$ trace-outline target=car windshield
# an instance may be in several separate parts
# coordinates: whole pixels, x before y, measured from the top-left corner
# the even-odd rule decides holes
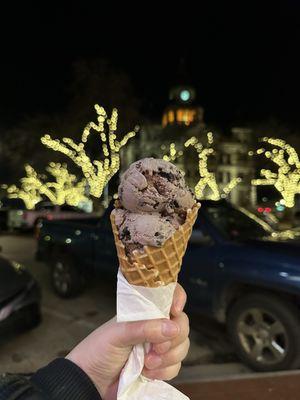
[[[256,238],[260,238],[265,237],[271,234],[260,224],[237,209],[225,205],[223,206],[217,205],[215,206],[209,206],[205,208],[206,211],[211,221],[220,232],[228,238],[234,240]]]

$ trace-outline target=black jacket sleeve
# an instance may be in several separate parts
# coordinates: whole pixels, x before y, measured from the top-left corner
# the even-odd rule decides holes
[[[5,374],[0,377],[0,400],[101,400],[99,393],[93,383],[89,378],[77,365],[66,359],[60,358],[50,363],[49,365],[39,370],[29,379],[14,375]]]

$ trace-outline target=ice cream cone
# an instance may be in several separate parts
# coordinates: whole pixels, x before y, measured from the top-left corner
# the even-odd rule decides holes
[[[121,270],[126,279],[130,284],[147,287],[156,287],[168,284],[172,282],[176,282],[187,246],[198,212],[200,205],[196,204],[192,209],[187,211],[186,221],[176,231],[161,247],[148,246],[144,246],[143,251],[134,251],[131,256],[127,256],[124,245],[120,239],[118,229],[115,223],[113,214],[111,214],[111,222]]]

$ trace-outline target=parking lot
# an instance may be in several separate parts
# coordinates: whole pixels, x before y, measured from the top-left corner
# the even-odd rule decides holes
[[[99,325],[115,315],[115,287],[113,282],[103,281],[92,282],[80,297],[67,300],[60,299],[54,294],[50,285],[48,272],[45,264],[34,261],[35,245],[35,239],[29,235],[1,235],[0,240],[3,249],[2,254],[10,259],[23,263],[36,277],[42,288],[42,323],[36,328],[28,332],[1,339],[0,350],[0,372],[30,373],[56,357],[63,356],[79,341]],[[193,373],[200,368],[201,373],[206,376],[215,374],[224,375],[232,373],[247,372],[247,368],[239,364],[226,337],[226,333],[222,327],[210,321],[192,318],[191,347],[189,354],[183,365],[187,368],[181,373],[186,374],[187,369]]]

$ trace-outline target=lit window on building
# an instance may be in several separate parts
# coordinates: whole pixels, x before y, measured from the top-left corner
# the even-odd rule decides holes
[[[195,110],[183,109],[179,109],[178,111],[177,109],[176,117],[177,123],[183,123],[187,125],[195,121],[196,113],[196,111]]]
[[[198,117],[197,112],[197,110],[193,109],[183,108],[179,108],[175,110],[169,110],[164,113],[162,120],[162,124],[164,127],[169,124],[173,124],[176,123],[180,125],[182,124],[186,125],[190,125],[191,123],[195,122]]]
[[[182,122],[183,118],[183,112],[180,108],[178,111],[177,109],[176,116],[176,121],[178,122]]]
[[[168,119],[167,114],[165,114],[163,115],[162,124],[164,126],[166,126],[168,122]]]
[[[168,114],[168,122],[172,124],[174,121],[175,120],[174,113],[173,111],[169,111]]]

